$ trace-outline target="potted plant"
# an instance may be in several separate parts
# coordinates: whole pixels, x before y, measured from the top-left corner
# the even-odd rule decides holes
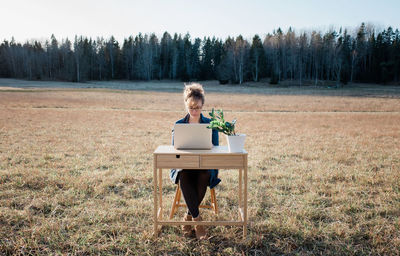
[[[232,122],[228,122],[224,120],[224,115],[222,110],[218,110],[214,111],[214,107],[211,112],[209,114],[211,118],[211,120],[210,124],[207,128],[213,129],[218,131],[224,133],[228,143],[228,146],[229,152],[242,152],[244,148],[244,144],[246,136],[245,134],[236,134],[235,129],[236,120],[235,118]]]

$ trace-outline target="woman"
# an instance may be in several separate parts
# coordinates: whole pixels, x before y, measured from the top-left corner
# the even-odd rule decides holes
[[[171,180],[176,184],[179,182],[182,193],[187,206],[188,206],[188,210],[184,217],[184,221],[202,221],[199,211],[199,206],[203,199],[207,190],[207,186],[214,187],[221,181],[218,177],[218,170],[189,170],[185,169],[181,170],[172,169],[170,173]],[[185,85],[184,92],[184,101],[187,113],[185,117],[177,121],[176,123],[210,123],[210,119],[203,116],[201,113],[205,100],[204,91],[201,84],[196,83],[189,85]],[[195,226],[196,237],[201,240],[206,238],[206,231],[204,226],[200,225]],[[218,131],[214,130],[212,132],[212,142],[214,146],[219,145]],[[185,225],[181,228],[186,236],[190,236],[192,232],[192,225]],[[173,130],[172,132],[172,145],[174,143]]]

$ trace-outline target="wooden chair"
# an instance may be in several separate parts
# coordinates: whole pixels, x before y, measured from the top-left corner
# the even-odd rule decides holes
[[[172,219],[174,215],[178,210],[179,207],[187,207],[187,205],[183,203],[182,205],[180,202],[182,193],[180,187],[179,183],[177,186],[175,195],[173,203],[170,214],[170,219]],[[216,215],[217,213],[218,215],[218,209],[215,192],[214,188],[211,188],[210,190],[211,200],[211,204],[209,205],[200,205],[199,208],[204,208],[213,209]]]

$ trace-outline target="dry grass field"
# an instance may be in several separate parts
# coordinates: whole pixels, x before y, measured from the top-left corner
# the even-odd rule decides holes
[[[240,227],[209,227],[210,239],[203,241],[183,237],[179,227],[164,227],[158,238],[152,238],[152,174],[153,152],[158,145],[170,143],[170,134],[173,123],[184,115],[180,83],[176,83],[172,89],[160,90],[163,84],[157,83],[157,91],[145,90],[69,89],[22,89],[4,88],[0,92],[0,254],[11,255],[15,254],[132,255],[400,255],[400,88],[389,95],[380,92],[379,87],[365,93],[366,89],[336,90],[291,88],[269,89],[254,87],[235,87],[234,93],[229,93],[229,87],[206,86],[206,116],[212,107],[224,109],[228,119],[238,118],[237,131],[247,134],[246,147],[249,154],[248,240],[242,240]],[[221,218],[237,217],[237,170],[220,170],[222,182],[216,189]],[[164,173],[165,217],[170,207],[175,187],[169,180],[167,169]],[[207,210],[202,210],[206,220],[216,218]],[[220,144],[225,144],[225,138],[220,135]],[[181,210],[176,218],[180,218],[184,214]]]

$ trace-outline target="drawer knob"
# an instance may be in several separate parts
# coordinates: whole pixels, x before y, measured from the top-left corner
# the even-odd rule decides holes
[[[176,155],[176,158],[180,158],[180,155]]]

